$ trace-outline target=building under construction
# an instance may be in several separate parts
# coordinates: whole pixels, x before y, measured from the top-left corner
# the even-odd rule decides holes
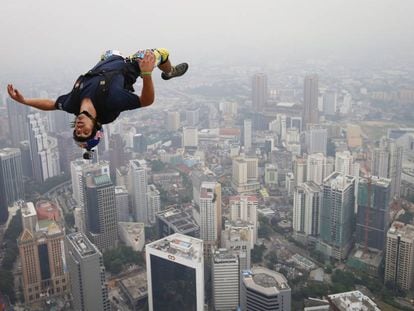
[[[373,177],[359,178],[357,202],[358,206],[356,222],[356,243],[367,252],[369,249],[384,250],[386,233],[389,227],[389,206],[391,198],[390,195],[390,187],[391,181],[390,179],[371,176]]]

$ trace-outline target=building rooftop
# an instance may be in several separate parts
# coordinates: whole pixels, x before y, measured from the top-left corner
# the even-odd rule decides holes
[[[72,233],[67,235],[67,239],[68,239],[75,249],[82,257],[86,257],[94,254],[97,253],[97,249],[89,240],[83,233],[77,232],[76,233]]]
[[[139,300],[147,296],[148,295],[147,280],[147,276],[146,272],[143,272],[120,280],[121,286],[122,289],[127,292],[127,295],[132,298],[133,301]]]
[[[386,188],[390,186],[391,182],[391,179],[387,178],[379,177],[375,176],[371,176],[371,184],[374,185]],[[368,178],[360,178],[359,181],[360,184],[367,184],[368,182]]]
[[[250,270],[243,271],[242,275],[243,281],[246,287],[269,296],[277,295],[282,291],[290,290],[290,288],[285,277],[281,274],[272,270],[262,267],[254,267]]]
[[[145,225],[144,223],[132,222],[118,222],[119,227],[120,227],[125,230],[128,234],[133,235],[140,235],[144,233]]]
[[[180,257],[187,260],[199,261],[199,262],[203,260],[203,241],[195,238],[178,233],[176,233],[171,235],[157,241],[147,244],[147,247],[159,250],[166,253],[173,255],[176,257]]]
[[[411,241],[414,239],[414,226],[412,225],[397,221],[394,221],[391,226],[389,230],[388,229],[387,237],[391,237],[395,238],[400,237],[403,239],[407,239]]]
[[[328,299],[338,310],[343,311],[380,311],[376,304],[368,297],[364,295],[359,291],[350,291],[352,292],[347,292],[330,295],[328,295]]]
[[[320,186],[318,186],[315,182],[311,181],[308,181],[299,186],[298,187],[302,186],[304,188],[309,190],[313,192],[321,192],[321,190],[322,190]]]
[[[16,148],[4,148],[0,149],[0,157],[10,156],[11,155],[20,154],[20,149]]]
[[[115,189],[115,194],[118,195],[124,194],[128,195],[128,193],[127,189],[123,186],[116,186]]]
[[[221,249],[216,250],[214,254],[214,263],[233,263],[237,262],[237,256],[236,256],[231,252],[228,250],[224,248],[219,248]]]
[[[200,229],[193,217],[190,213],[183,209],[179,209],[174,207],[171,207],[163,211],[157,213],[156,216],[158,218],[168,225],[174,229],[174,231],[179,232],[184,234],[188,232],[192,232]]]
[[[345,189],[353,183],[355,179],[355,177],[347,175],[342,174],[338,172],[335,172],[325,178],[324,183],[325,185],[329,186],[334,189],[343,190]]]
[[[22,204],[21,208],[22,216],[25,217],[37,216],[37,213],[33,203],[31,202],[27,202],[23,204]]]

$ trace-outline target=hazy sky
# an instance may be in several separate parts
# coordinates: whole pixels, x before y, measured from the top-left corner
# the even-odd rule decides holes
[[[168,47],[173,55],[171,59],[197,61],[203,58],[230,59],[239,60],[302,57],[350,56],[362,57],[385,54],[389,55],[414,54],[414,1],[410,0],[244,0],[160,0],[153,1],[127,0],[69,0],[65,1],[49,0],[0,0],[0,67],[3,73],[13,69],[31,70],[46,64],[52,68],[59,68],[62,62],[79,67],[93,65],[102,51],[112,48],[121,50],[127,55],[139,48],[154,47]]]

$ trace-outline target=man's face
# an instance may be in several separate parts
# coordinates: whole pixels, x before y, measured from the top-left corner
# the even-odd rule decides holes
[[[75,122],[75,127],[74,131],[78,137],[89,137],[93,131],[94,125],[92,120],[86,116],[82,114],[81,114],[76,117]]]

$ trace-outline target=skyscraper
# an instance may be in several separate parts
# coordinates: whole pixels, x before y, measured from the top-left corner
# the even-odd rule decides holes
[[[281,311],[291,311],[291,290],[285,277],[280,273],[261,267],[255,267],[250,270],[243,271],[241,277],[240,304],[242,310],[249,311],[264,311],[268,310]]]
[[[331,91],[328,91],[323,94],[323,111],[325,115],[335,115],[337,110],[337,95],[335,92]]]
[[[108,290],[105,278],[105,268],[103,264],[103,258],[102,254],[95,245],[91,243],[85,235],[81,233],[72,233],[66,236],[66,255],[70,277],[74,309],[83,311],[92,310],[97,310],[110,311],[111,309],[108,297]]]
[[[256,196],[252,195],[240,195],[238,196],[232,196],[229,198],[230,216],[230,220],[233,221],[241,220],[246,222],[250,222],[254,227],[254,231],[253,242],[256,243],[257,239],[257,232],[258,228],[257,221],[257,209],[258,201]]]
[[[244,120],[243,127],[243,141],[242,141],[244,148],[245,152],[247,152],[251,149],[252,143],[252,123],[250,119],[246,119],[248,120]]]
[[[115,189],[115,196],[116,208],[118,216],[118,222],[127,222],[130,220],[129,217],[129,203],[128,192],[124,186],[116,186]]]
[[[147,198],[148,222],[151,224],[155,224],[156,220],[155,216],[157,212],[159,212],[161,208],[160,197],[160,193],[157,189],[155,185],[152,184],[147,186]]]
[[[306,137],[307,152],[308,154],[319,153],[326,155],[327,151],[327,129],[322,127],[318,125],[309,125],[309,129],[306,132],[305,139]]]
[[[326,163],[326,159],[324,155],[321,153],[316,153],[314,154],[310,154],[307,159],[307,170],[306,174],[307,178],[307,181],[312,181],[318,185],[321,185],[323,181],[324,177],[324,171]]]
[[[397,145],[396,141],[392,139],[387,139],[383,137],[380,142],[379,148],[375,148],[372,153],[371,170],[372,175],[391,179],[391,197],[400,197],[401,187],[402,163],[403,157],[403,147]]]
[[[28,111],[29,111],[29,107],[25,105],[16,102],[10,98],[6,98],[7,106],[8,119],[9,127],[9,131],[12,144],[13,147],[18,147],[20,142],[27,139],[27,132],[26,128]]]
[[[221,311],[236,310],[239,304],[239,274],[240,276],[238,257],[231,252],[225,249],[218,249],[213,253],[212,272],[212,285],[214,309],[217,311]]]
[[[24,192],[23,177],[21,155],[20,150],[15,148],[4,148],[0,150],[0,224],[6,222],[8,218],[8,207],[16,201],[24,198]]]
[[[293,212],[293,231],[304,234],[308,236],[318,236],[320,229],[320,216],[322,204],[322,191],[320,187],[312,181],[308,181],[297,186],[294,193]]]
[[[116,247],[118,242],[118,228],[117,223],[118,219],[117,215],[115,197],[115,188],[109,176],[105,174],[96,176],[89,174],[84,177],[85,189],[85,216],[86,232],[88,237],[98,248],[101,252]]]
[[[162,311],[166,310],[177,311],[185,310],[192,311],[204,310],[204,270],[203,241],[181,234],[174,234],[146,245],[146,254],[148,289],[148,303],[150,311]]]
[[[321,215],[320,237],[328,246],[326,253],[337,260],[342,260],[346,258],[352,244],[353,225],[354,219],[355,189],[355,178],[351,176],[345,175],[335,172],[326,178],[323,184],[323,199]]]
[[[260,111],[264,108],[267,103],[268,94],[267,77],[264,73],[258,73],[253,76],[252,81],[252,105],[254,110],[256,111]]]
[[[130,160],[129,164],[128,179],[128,191],[131,197],[133,215],[136,222],[142,222],[148,225],[148,220],[147,197],[146,195],[148,183],[147,178],[147,169],[145,160]]]
[[[168,111],[167,114],[167,130],[170,131],[176,131],[179,129],[180,125],[180,113],[177,111]]]
[[[198,129],[195,127],[183,127],[183,147],[190,147],[194,148],[198,147]]]
[[[21,263],[23,282],[23,291],[25,299],[25,303],[28,305],[41,300],[50,299],[51,296],[62,295],[68,291],[69,281],[66,265],[66,260],[64,250],[64,241],[65,233],[63,228],[53,220],[38,222],[36,211],[32,203],[28,202],[27,204],[22,204],[21,208],[22,212],[23,231],[18,240],[18,244]]]
[[[304,84],[304,107],[303,122],[306,127],[309,124],[315,124],[319,123],[318,99],[319,92],[318,85],[318,75],[309,75],[305,77]]]
[[[204,246],[206,254],[210,254],[212,246],[219,246],[220,242],[221,230],[222,223],[221,202],[221,184],[217,182],[202,182],[200,189],[200,237],[204,242]]]
[[[384,281],[392,283],[394,287],[397,286],[404,290],[408,290],[413,287],[414,265],[414,226],[409,224],[405,224],[401,222],[394,221],[390,229],[388,230],[386,242],[386,251],[385,266]]]
[[[254,157],[234,157],[232,163],[232,185],[233,189],[239,193],[248,192],[254,191],[260,189],[260,184],[258,181],[258,159]]]
[[[37,113],[28,115],[28,134],[31,157],[33,174],[34,179],[39,182],[43,182],[47,179],[56,176],[61,174],[59,159],[59,153],[56,138],[48,136],[44,125],[44,121],[39,113]]]
[[[188,110],[186,112],[186,122],[188,126],[192,126],[196,127],[198,125],[199,121],[199,113],[200,109],[198,108],[194,109]]]
[[[355,175],[354,168],[353,157],[349,151],[344,151],[342,152],[336,152],[335,157],[335,171],[346,175],[350,175],[354,176]]]

